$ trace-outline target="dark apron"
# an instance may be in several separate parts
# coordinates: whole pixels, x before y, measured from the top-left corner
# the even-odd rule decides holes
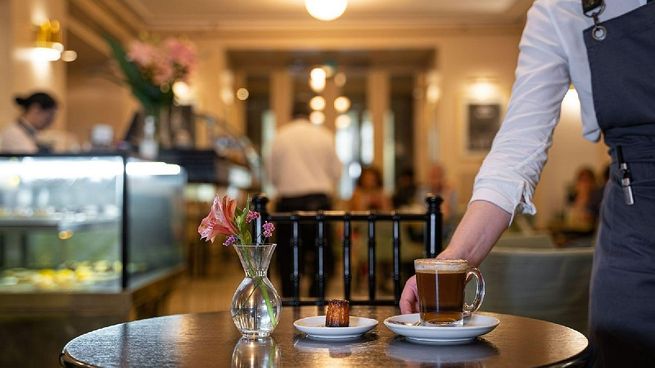
[[[590,297],[590,337],[595,367],[655,367],[655,3],[650,3],[621,16],[601,23],[608,30],[605,39],[600,41],[592,37],[592,28],[583,31],[589,59],[594,105],[597,119],[612,158],[610,177],[605,189],[598,240],[595,252]],[[619,166],[617,154],[619,149],[630,171],[629,176],[634,204],[627,203],[621,181],[625,174]]]
[[[36,134],[36,130],[25,123],[19,119],[17,122],[18,125],[34,143],[37,148],[37,153],[51,153],[51,147],[47,145],[41,143],[37,141]]]

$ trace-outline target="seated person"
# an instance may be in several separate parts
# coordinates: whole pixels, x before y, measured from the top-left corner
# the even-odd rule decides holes
[[[601,197],[598,188],[595,175],[592,169],[588,167],[584,167],[579,169],[576,175],[576,180],[571,192],[568,195],[564,219],[564,228],[568,231],[573,231],[583,233],[593,233],[596,228],[599,214]]]

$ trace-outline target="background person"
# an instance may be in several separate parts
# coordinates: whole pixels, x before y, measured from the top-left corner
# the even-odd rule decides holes
[[[577,173],[573,189],[569,194],[567,200],[567,207],[565,211],[565,226],[567,229],[574,230],[581,232],[593,232],[596,227],[599,215],[601,198],[593,169],[586,167],[581,167]]]
[[[421,205],[422,208],[425,208],[425,200],[428,194],[433,194],[441,197],[443,201],[441,205],[441,209],[443,221],[443,239],[447,241],[452,233],[457,219],[457,194],[448,181],[446,177],[446,171],[441,163],[435,162],[430,167],[427,174],[426,181],[423,185],[419,187],[416,199],[416,203]]]
[[[332,205],[331,201],[341,173],[342,166],[336,152],[333,134],[325,127],[312,124],[308,119],[309,112],[308,103],[296,103],[294,107],[293,114],[294,120],[281,128],[273,141],[271,151],[267,161],[267,173],[277,193],[276,211],[283,212],[329,210]],[[276,264],[282,283],[282,296],[289,297],[293,295],[292,270],[291,225],[279,224],[277,234]],[[315,267],[315,251],[316,227],[304,224],[301,228],[300,266],[302,272],[313,279],[310,289],[310,296],[318,296]],[[327,243],[324,249],[324,261],[326,273],[332,270],[333,259],[328,226],[326,226]]]
[[[350,210],[355,211],[389,211],[393,208],[390,198],[384,192],[382,175],[379,169],[372,167],[367,167],[362,169],[361,174],[357,181],[350,203]]]
[[[49,147],[39,143],[37,139],[37,133],[47,128],[51,125],[55,118],[57,110],[57,101],[51,96],[44,92],[36,92],[26,97],[16,97],[15,102],[22,110],[21,115],[0,133],[0,151],[6,153],[25,154],[29,154],[49,151]]]

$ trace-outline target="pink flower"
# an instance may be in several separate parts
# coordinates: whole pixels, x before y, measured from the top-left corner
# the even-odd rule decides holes
[[[275,228],[274,224],[267,221],[262,225],[263,231],[263,236],[266,238],[270,238],[272,235],[275,229]]]
[[[223,245],[226,246],[230,246],[238,242],[238,237],[235,236],[235,235],[231,235],[224,241]]]
[[[196,61],[196,51],[193,45],[175,38],[169,38],[164,41],[164,46],[172,62],[185,69],[192,69]]]
[[[160,55],[160,57],[158,57],[153,65],[154,69],[153,72],[153,80],[155,84],[160,86],[168,84],[172,84],[175,74],[175,70],[168,59]]]
[[[258,212],[250,210],[249,211],[246,217],[246,223],[250,223],[256,219],[260,217],[260,216],[259,212]]]
[[[127,54],[128,58],[142,68],[149,68],[154,61],[158,56],[158,51],[153,45],[146,43],[138,41],[133,41],[129,46],[129,50]]]
[[[235,213],[237,204],[236,201],[226,196],[221,199],[218,195],[214,200],[209,213],[202,221],[198,229],[201,239],[209,240],[213,242],[215,238],[218,234],[230,235],[234,235],[238,232],[234,222],[235,218]]]

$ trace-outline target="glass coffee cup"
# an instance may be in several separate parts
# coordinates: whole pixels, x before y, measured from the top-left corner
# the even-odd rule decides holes
[[[465,318],[478,310],[483,300],[485,292],[485,282],[478,268],[470,267],[466,260],[441,260],[433,258],[419,259],[414,260],[419,304],[420,319],[421,325],[432,326],[462,326]],[[465,304],[465,286],[473,277],[477,280],[476,295],[471,305]]]

